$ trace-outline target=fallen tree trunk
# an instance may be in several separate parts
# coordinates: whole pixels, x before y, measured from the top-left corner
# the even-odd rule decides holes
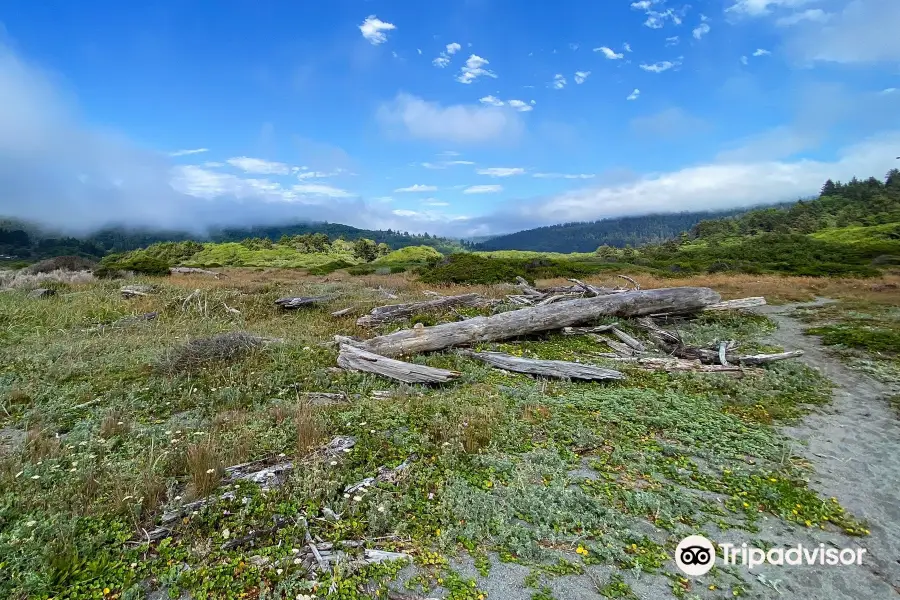
[[[795,358],[802,356],[805,353],[801,350],[793,350],[780,353],[770,354],[747,355],[734,357],[729,357],[729,361],[736,361],[743,365],[758,365],[783,360]]]
[[[337,363],[341,368],[372,373],[407,383],[442,383],[450,381],[458,377],[460,373],[453,371],[408,363],[378,355],[356,347],[345,344],[341,344]]]
[[[464,295],[441,297],[425,301],[382,306],[374,308],[370,313],[359,318],[356,323],[360,326],[373,326],[396,321],[424,312],[436,311],[461,306],[482,306],[487,300],[478,294],[471,293]]]
[[[477,317],[463,321],[401,331],[373,338],[360,344],[359,347],[382,356],[390,357],[427,352],[453,347],[470,345],[477,342],[490,342],[587,323],[604,316],[637,317],[663,312],[686,310],[697,311],[720,300],[720,295],[708,288],[696,287],[679,287],[618,293],[589,298],[582,298],[541,306],[529,307],[485,317]]]
[[[526,374],[564,379],[593,380],[621,380],[626,378],[621,372],[585,364],[555,360],[528,359],[497,352],[478,352],[462,351],[461,354],[484,362],[496,368]]]
[[[209,275],[214,277],[218,279],[223,275],[221,273],[198,268],[184,267],[173,267],[169,269],[170,273],[175,275],[182,274],[196,274]]]
[[[691,360],[668,357],[669,358],[651,357],[617,357],[610,360],[632,364],[646,370],[674,372],[729,373],[757,372],[757,369],[748,369],[735,365],[712,365],[704,364],[697,360]]]
[[[710,305],[703,308],[701,312],[712,312],[743,309],[766,305],[766,301],[764,297],[750,297],[746,298],[722,301]],[[668,312],[649,315],[654,318],[661,318],[682,316],[691,312],[677,311]]]

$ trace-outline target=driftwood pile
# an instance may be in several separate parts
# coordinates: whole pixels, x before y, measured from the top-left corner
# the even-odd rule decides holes
[[[559,331],[566,335],[587,335],[612,351],[593,353],[597,356],[650,370],[743,373],[755,366],[802,355],[801,351],[756,355],[738,354],[736,342],[721,343],[705,348],[685,345],[680,336],[657,325],[675,318],[686,318],[703,312],[743,309],[766,304],[764,298],[757,297],[726,301],[710,288],[684,287],[643,290],[632,278],[621,276],[631,287],[603,288],[572,279],[573,285],[538,290],[521,278],[516,281],[520,294],[507,295],[507,301],[522,307],[510,311],[427,327],[417,323],[413,327],[364,340],[334,336],[341,348],[337,363],[341,368],[371,373],[408,383],[443,383],[457,378],[460,373],[401,361],[400,357],[510,339],[544,332]],[[461,355],[479,360],[499,369],[545,377],[585,380],[621,380],[625,374],[615,370],[578,362],[529,359],[496,352],[459,351]],[[430,310],[441,310],[458,306],[487,306],[492,302],[476,294],[445,297],[438,296],[434,300],[377,307],[357,321],[358,326],[372,326],[399,320]],[[641,341],[615,324],[588,326],[607,316],[635,320],[636,326],[649,334],[649,342]]]

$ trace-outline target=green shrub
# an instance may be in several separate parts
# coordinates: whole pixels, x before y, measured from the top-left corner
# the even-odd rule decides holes
[[[394,265],[390,267],[390,272],[391,274],[395,274],[402,273],[407,271],[407,267],[402,265]]]
[[[375,267],[368,265],[357,265],[347,269],[347,273],[354,276],[369,275],[375,273],[376,269]]]
[[[439,260],[444,256],[432,247],[426,246],[408,246],[394,251],[376,260],[375,263],[414,263],[418,262],[423,263],[433,260]]]
[[[353,263],[340,259],[341,260],[332,261],[316,267],[311,268],[308,270],[308,274],[313,275],[326,275],[338,270],[353,267]]]
[[[100,268],[94,273],[99,277],[108,277],[112,275],[117,271],[130,271],[140,275],[163,276],[169,275],[170,271],[168,262],[162,259],[146,255],[136,254],[115,260],[108,261],[104,260]]]
[[[496,259],[487,258],[467,253],[458,253],[442,259],[433,265],[423,270],[421,274],[421,280],[426,283],[435,284],[447,284],[451,283],[470,284],[490,284],[515,281],[516,276],[527,276],[524,261]]]

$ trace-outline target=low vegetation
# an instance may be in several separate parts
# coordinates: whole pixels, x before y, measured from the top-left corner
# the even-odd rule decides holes
[[[558,577],[583,577],[595,565],[613,566],[615,575],[595,582],[606,597],[633,597],[634,573],[670,582],[674,594],[685,587],[669,559],[680,536],[707,526],[752,536],[764,518],[795,526],[866,535],[868,526],[807,486],[809,468],[790,459],[789,444],[776,427],[828,399],[828,383],[798,362],[775,364],[748,376],[653,373],[625,367],[627,380],[600,384],[540,380],[496,370],[453,352],[414,357],[414,362],[463,372],[458,382],[435,388],[397,384],[365,374],[335,370],[334,334],[366,336],[394,330],[396,322],[367,331],[330,312],[355,305],[361,312],[385,301],[378,288],[394,290],[399,302],[425,298],[426,284],[403,274],[323,281],[288,271],[229,270],[222,280],[199,276],[153,280],[154,293],[125,300],[116,283],[102,280],[72,286],[49,299],[33,300],[20,290],[0,294],[0,428],[21,433],[21,442],[0,454],[0,596],[7,598],[141,598],[151,589],[200,598],[266,597],[386,598],[386,587],[468,600],[485,599],[478,582],[458,569],[456,558],[470,556],[483,578],[501,560],[531,568],[521,596],[551,597],[547,582]],[[307,545],[306,531],[321,544],[355,542],[408,555],[411,568],[400,572],[401,563],[341,567],[310,577],[296,555]],[[682,333],[689,340],[740,339],[748,350],[767,350],[768,319],[719,313],[683,324]],[[553,334],[478,347],[525,356],[599,361],[605,346],[586,337]],[[223,479],[229,466],[261,459],[300,463],[279,486]],[[212,501],[177,520],[171,536],[147,541],[163,513],[210,494]],[[730,598],[755,584],[728,570],[713,571],[709,581]],[[274,299],[286,295],[329,295],[334,300],[288,313],[273,306]],[[347,486],[405,463],[403,475],[345,493]],[[336,436],[353,436],[355,445],[331,458],[316,449]],[[95,325],[153,311],[158,318],[100,330]],[[475,289],[488,297],[503,298],[508,289],[485,285]],[[310,393],[328,393],[346,399],[314,404]],[[449,282],[444,294],[473,291]],[[807,289],[811,280],[799,279],[786,289]],[[459,319],[452,313],[428,317],[436,322]],[[462,315],[486,314],[491,308],[471,308]],[[625,321],[620,325],[637,337],[642,332]],[[645,288],[658,280],[636,275]],[[737,278],[734,289],[753,283]]]

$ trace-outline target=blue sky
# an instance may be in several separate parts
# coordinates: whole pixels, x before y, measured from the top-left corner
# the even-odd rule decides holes
[[[117,2],[44,3],[6,0],[0,14],[0,213],[77,228],[120,222],[158,226],[186,226],[322,219],[359,226],[475,236],[553,223],[651,212],[722,208],[797,198],[815,193],[826,177],[883,176],[900,152],[900,6],[897,0],[697,0],[688,4],[666,0],[617,0],[520,3],[509,0],[456,0],[442,4],[388,0],[329,2],[160,1],[146,7]]]

